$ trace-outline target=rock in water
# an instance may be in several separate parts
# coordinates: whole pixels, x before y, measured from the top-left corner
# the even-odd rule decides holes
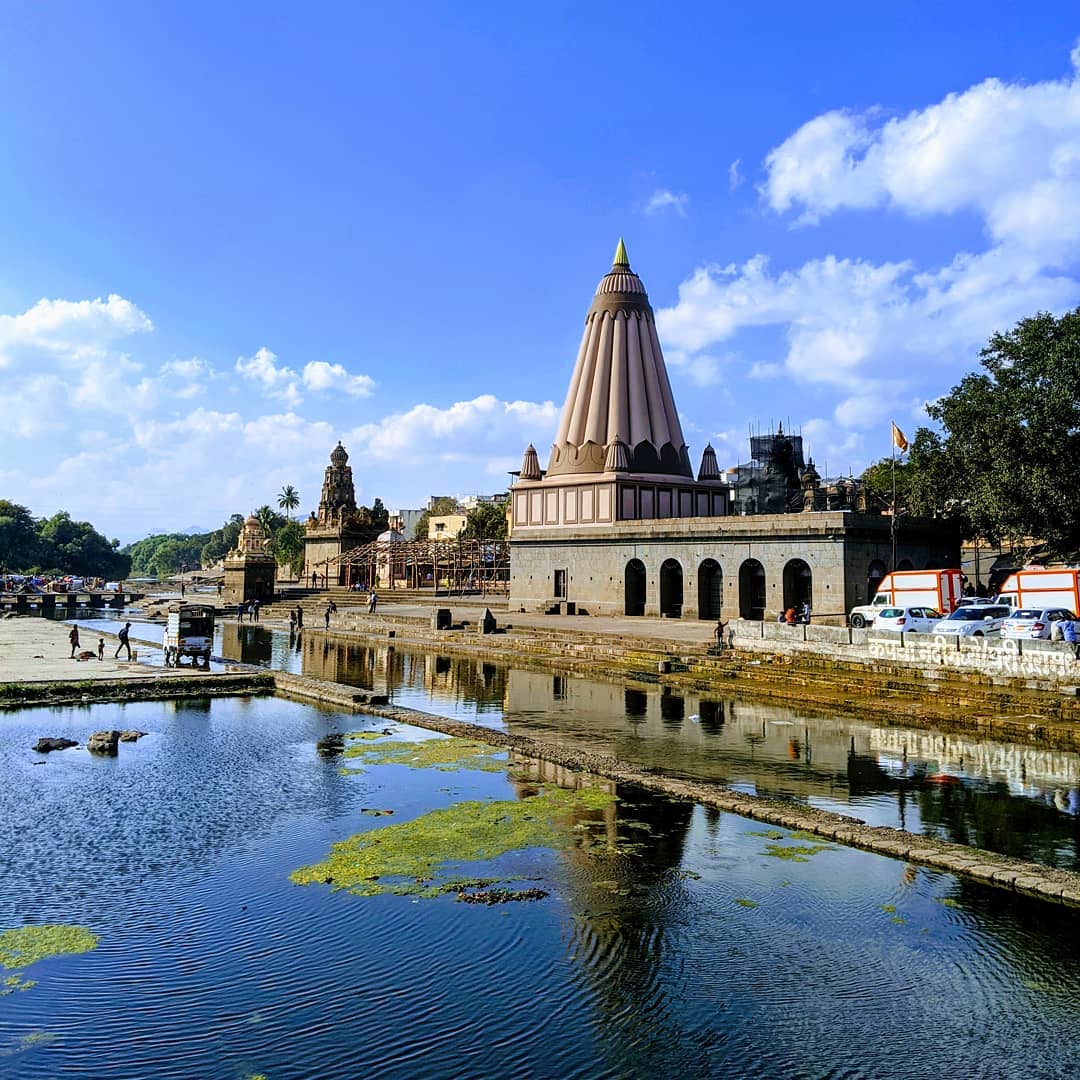
[[[141,731],[132,729],[123,731],[119,735],[119,741],[124,742],[135,742],[140,738],[146,736],[148,733]]]
[[[118,744],[120,737],[120,732],[115,730],[94,732],[87,741],[86,746],[91,753],[105,755],[116,756],[118,751]]]
[[[41,737],[33,747],[33,751],[37,753],[48,753],[55,750],[60,750],[77,746],[77,741],[64,738],[48,737]]]

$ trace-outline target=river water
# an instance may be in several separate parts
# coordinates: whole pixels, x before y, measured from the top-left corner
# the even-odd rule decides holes
[[[347,644],[250,625],[218,625],[215,655],[388,693],[395,703],[586,750],[599,751],[679,777],[717,781],[749,793],[796,800],[865,820],[1061,867],[1080,870],[1080,753],[839,715],[809,715],[791,707],[726,696],[673,693],[658,686],[631,688],[596,680],[528,671],[493,663],[383,645]],[[132,633],[143,642],[161,642],[161,625],[141,624]],[[91,629],[112,622],[81,622]]]
[[[575,778],[527,761],[448,771],[381,763],[343,774],[341,758],[318,752],[329,734],[386,724],[270,697],[32,709],[0,714],[0,930],[48,921],[84,925],[101,936],[96,951],[41,961],[27,971],[38,985],[0,998],[0,1077],[176,1077],[697,1077],[1068,1076],[1080,1066],[1080,919],[1077,912],[1012,896],[862,851],[821,845],[794,860],[800,841],[743,819],[623,788],[606,810],[561,818],[558,841],[494,857],[476,872],[514,874],[548,894],[544,899],[489,907],[415,895],[356,896],[321,883],[295,885],[289,872],[324,858],[335,841],[408,823],[467,800],[521,802],[547,781],[575,784]],[[527,720],[511,674],[439,658],[390,659],[394,696],[537,731],[552,720],[549,707]],[[40,757],[28,749],[41,734],[78,738],[110,726],[150,733],[109,760],[75,749]],[[675,735],[675,711],[647,697],[632,704],[639,730],[619,737],[649,743],[653,715]],[[381,658],[353,655],[378,686]],[[715,738],[690,720],[686,703],[677,731]],[[395,723],[394,740],[430,737]]]

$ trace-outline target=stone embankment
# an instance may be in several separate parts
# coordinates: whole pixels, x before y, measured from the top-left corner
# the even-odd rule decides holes
[[[1080,666],[1067,644],[1044,642],[986,644],[987,638],[944,643],[911,635],[876,635],[848,628],[733,622],[734,648],[716,654],[709,624],[679,624],[651,620],[502,616],[498,633],[481,635],[477,629],[480,610],[454,609],[451,629],[434,630],[430,616],[397,613],[391,607],[384,615],[345,610],[332,617],[328,633],[320,624],[305,631],[345,642],[364,640],[505,662],[519,666],[625,682],[651,682],[703,694],[741,694],[794,703],[805,711],[843,712],[903,724],[931,724],[940,729],[981,733],[1015,741],[1043,743],[1049,739],[1062,749],[1080,749]],[[1038,670],[1017,667],[1022,657],[1037,658]]]

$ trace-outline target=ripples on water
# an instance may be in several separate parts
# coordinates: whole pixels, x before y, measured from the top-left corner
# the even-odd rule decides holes
[[[1079,927],[1075,912],[1017,900],[862,852],[824,849],[800,864],[764,855],[769,840],[755,823],[628,790],[615,810],[566,820],[567,850],[510,853],[504,863],[551,891],[543,902],[493,907],[384,895],[364,899],[288,882],[289,871],[323,857],[332,842],[463,799],[520,797],[530,785],[498,774],[425,772],[384,765],[350,777],[314,751],[321,736],[365,723],[285,700],[226,700],[31,710],[0,715],[0,929],[38,921],[81,922],[103,935],[96,952],[42,962],[29,971],[38,987],[0,999],[0,1075],[17,1077],[274,1077],[702,1076],[1063,1075],[1078,1063],[1075,1041],[1080,1005]],[[52,754],[42,766],[28,749],[40,734],[79,738],[101,727],[138,727],[151,733],[110,761],[75,750]],[[392,820],[360,815],[370,805],[392,807]],[[56,1037],[22,1051],[20,1041],[38,1031]]]

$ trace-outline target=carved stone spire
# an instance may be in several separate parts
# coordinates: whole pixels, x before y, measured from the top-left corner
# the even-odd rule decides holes
[[[629,472],[654,473],[692,478],[693,472],[670,385],[648,297],[640,278],[631,270],[625,246],[620,238],[611,271],[600,281],[588,316],[547,471],[549,475],[592,473],[606,471],[609,446],[620,441],[629,449]]]
[[[524,454],[522,465],[519,475],[519,480],[537,481],[541,479],[541,474],[537,452],[534,446],[530,443]]]
[[[714,449],[710,444],[705,447],[703,452],[700,466],[697,477],[698,481],[714,481],[722,479],[719,469]]]

